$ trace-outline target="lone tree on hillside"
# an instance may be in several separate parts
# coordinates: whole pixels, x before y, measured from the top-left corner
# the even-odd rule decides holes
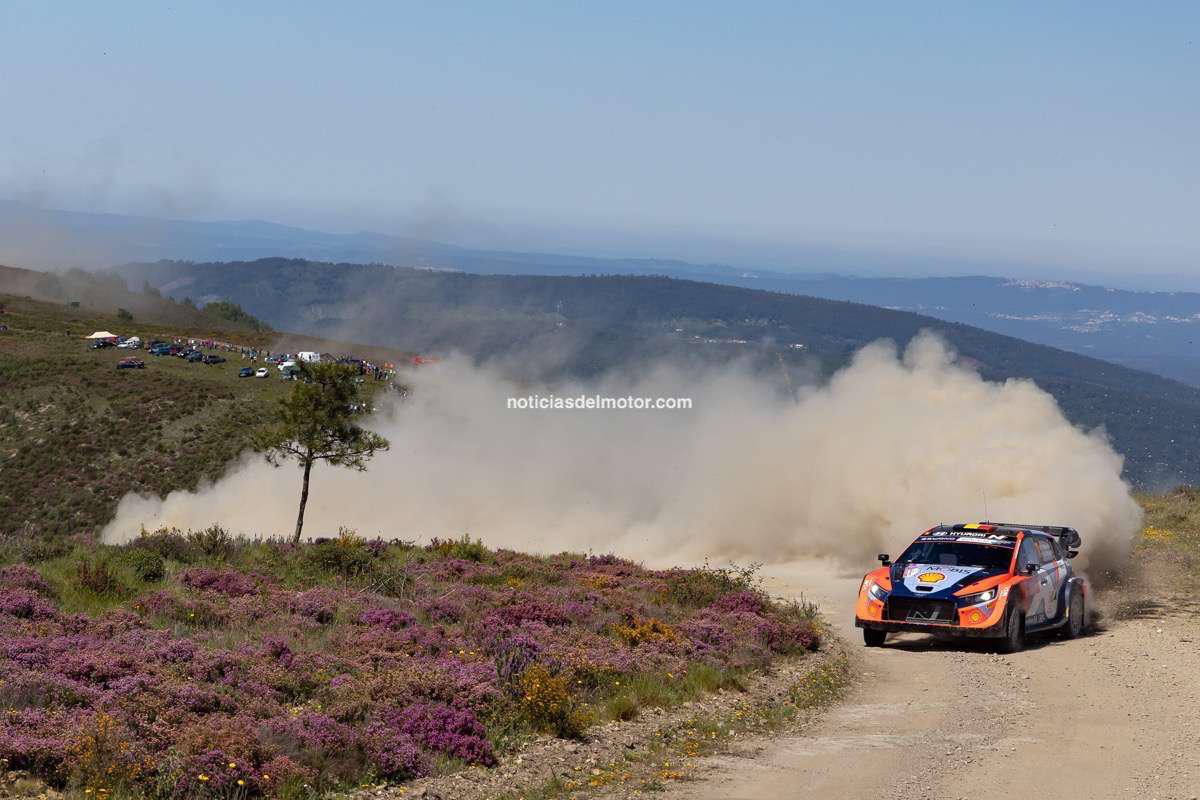
[[[386,450],[391,444],[382,436],[362,428],[357,423],[365,408],[354,370],[340,365],[320,363],[302,365],[291,394],[279,401],[278,422],[255,437],[255,443],[269,463],[277,467],[286,460],[295,460],[303,471],[299,508],[293,542],[300,542],[312,466],[319,461],[364,471],[368,460],[379,450]]]

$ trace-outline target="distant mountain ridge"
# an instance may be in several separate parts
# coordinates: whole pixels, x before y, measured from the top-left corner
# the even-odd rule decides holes
[[[879,265],[860,264],[858,271],[846,257],[814,249],[810,272],[799,273],[662,259],[609,258],[468,248],[429,240],[364,232],[341,234],[320,232],[263,221],[187,221],[39,209],[21,204],[0,202],[0,262],[42,267],[76,266],[99,267],[122,263],[182,259],[199,262],[245,261],[278,256],[330,262],[369,263],[483,274],[542,275],[655,275],[863,303],[916,312],[1090,355],[1200,386],[1200,348],[1196,347],[1200,323],[1200,292],[1137,292],[1063,281],[1013,280],[990,276],[911,278],[850,277],[831,273],[879,271]]]
[[[129,264],[117,270],[133,287],[146,283],[176,297],[185,295],[199,301],[230,299],[271,325],[323,336],[434,351],[456,349],[527,371],[530,378],[569,374],[589,375],[659,357],[714,361],[748,358],[768,375],[817,369],[829,374],[865,344],[884,337],[904,344],[924,328],[938,332],[989,381],[1027,376],[1054,395],[1071,421],[1087,429],[1104,426],[1126,460],[1126,476],[1141,486],[1156,487],[1200,480],[1200,389],[1104,361],[917,314],[860,304],[661,277],[628,276],[572,277],[486,275],[276,258],[247,262],[201,264],[174,262]]]

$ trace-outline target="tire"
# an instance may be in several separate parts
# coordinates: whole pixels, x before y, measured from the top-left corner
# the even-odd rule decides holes
[[[866,647],[882,647],[887,637],[887,631],[871,629],[872,628],[863,628],[863,633],[864,643]]]
[[[1064,638],[1071,639],[1079,638],[1086,630],[1087,625],[1086,606],[1082,592],[1077,589],[1072,589],[1069,601],[1068,620],[1061,630],[1061,634]]]
[[[1008,613],[1005,625],[1005,635],[999,642],[999,651],[1005,653],[1015,653],[1021,651],[1024,647],[1025,639],[1023,618],[1015,608]]]

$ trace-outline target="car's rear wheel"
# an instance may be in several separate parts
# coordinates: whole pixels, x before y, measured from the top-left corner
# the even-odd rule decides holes
[[[1064,637],[1071,639],[1077,638],[1083,634],[1086,629],[1086,607],[1083,594],[1080,590],[1074,589],[1071,593],[1069,604],[1068,619],[1067,624],[1063,626],[1062,632]]]
[[[999,649],[1005,653],[1015,653],[1023,649],[1025,640],[1023,619],[1015,608],[1010,610],[1006,621],[1004,638],[999,641]]]
[[[879,647],[883,645],[887,636],[887,631],[868,628],[863,628],[863,635],[865,647]]]

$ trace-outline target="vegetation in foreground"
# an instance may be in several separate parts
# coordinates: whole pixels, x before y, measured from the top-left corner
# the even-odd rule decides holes
[[[1134,617],[1158,613],[1165,604],[1193,613],[1200,613],[1200,601],[1196,598],[1200,589],[1200,487],[1185,486],[1157,495],[1142,495],[1137,498],[1146,512],[1144,530],[1131,555],[1126,573],[1120,578],[1124,591],[1114,613],[1119,617]]]
[[[348,532],[333,540],[304,545],[235,539],[216,528],[198,532],[158,531],[122,547],[9,537],[0,549],[0,671],[0,758],[56,786],[88,796],[183,797],[306,796],[371,780],[400,781],[469,764],[485,765],[535,732],[578,738],[596,721],[633,718],[645,706],[670,706],[717,688],[737,686],[741,676],[780,657],[817,648],[819,632],[812,608],[772,603],[755,586],[751,570],[647,570],[616,557],[563,554],[544,558],[487,549],[467,539],[417,545],[362,540]]]

